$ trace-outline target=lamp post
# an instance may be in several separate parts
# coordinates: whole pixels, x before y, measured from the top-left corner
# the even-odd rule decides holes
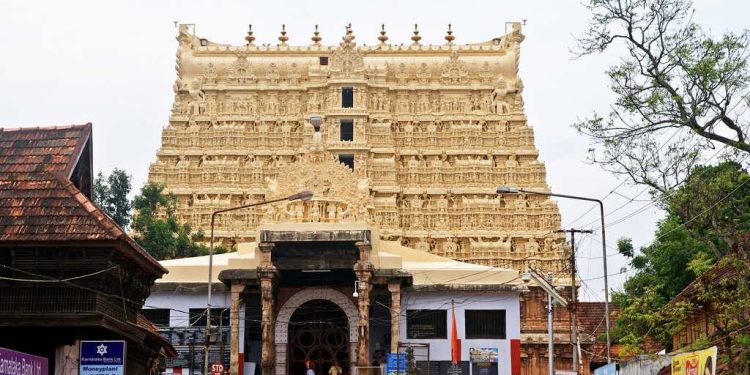
[[[212,285],[212,260],[214,252],[214,231],[215,217],[219,214],[227,212],[274,203],[282,201],[291,201],[300,200],[304,201],[312,199],[313,194],[311,191],[303,191],[289,196],[245,205],[217,210],[212,212],[210,226],[210,234],[209,257],[208,271],[207,294],[206,325],[205,333],[206,337],[204,361],[204,371],[203,375],[209,374],[209,355],[211,331],[211,311]]]
[[[606,239],[605,234],[604,209],[602,200],[578,196],[531,190],[502,186],[497,188],[497,194],[514,193],[523,193],[557,197],[595,202],[597,202],[600,208],[601,227],[603,263],[605,290],[605,322],[607,351],[606,355],[608,363],[611,363],[610,346],[610,324],[609,301],[609,297],[607,269]],[[571,287],[575,288],[575,284]]]
[[[532,270],[521,275],[523,282],[527,283],[533,280],[538,285],[547,293],[548,299],[548,304],[547,308],[548,316],[547,318],[548,322],[548,375],[554,375],[554,351],[553,314],[553,304],[557,303],[565,307],[568,303],[555,289],[552,285],[553,273],[548,273],[545,278],[539,276]]]

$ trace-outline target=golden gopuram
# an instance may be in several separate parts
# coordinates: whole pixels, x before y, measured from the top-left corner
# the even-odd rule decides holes
[[[382,238],[399,239],[409,247],[468,262],[524,270],[529,266],[558,273],[564,262],[564,235],[553,232],[561,227],[558,206],[546,197],[520,194],[498,196],[496,188],[503,185],[547,191],[544,163],[539,162],[532,129],[527,123],[522,98],[523,84],[518,74],[521,35],[520,24],[514,23],[509,34],[477,44],[454,45],[451,33],[444,45],[422,45],[416,29],[410,45],[390,45],[384,30],[379,37],[380,44],[358,47],[350,27],[338,46],[324,46],[316,31],[309,46],[290,46],[284,30],[276,46],[254,45],[252,31],[248,33],[246,46],[219,45],[193,36],[184,25],[179,35],[174,107],[155,162],[150,166],[149,181],[162,183],[178,198],[177,215],[194,229],[208,230],[212,211],[274,197],[280,188],[279,180],[310,172],[320,175],[319,182],[333,199],[299,211],[296,206],[235,213],[217,218],[216,234],[225,244],[254,240],[259,224],[286,221],[349,222],[366,218],[370,224],[378,225]],[[320,130],[323,144],[343,165],[335,170],[306,171],[294,168],[313,142],[312,116],[323,118]],[[368,189],[368,204],[357,213],[341,194],[351,194],[350,189]],[[359,186],[336,186],[340,173],[353,173],[360,180]],[[315,186],[299,186],[315,191]]]
[[[311,189],[316,196],[310,201],[237,211],[217,217],[215,235],[223,245],[259,241],[260,226],[282,223],[367,223],[379,238],[455,260],[522,271],[531,268],[563,277],[569,256],[564,234],[556,233],[561,224],[557,204],[542,195],[496,194],[499,185],[549,192],[544,164],[538,160],[533,131],[524,112],[523,83],[518,74],[521,43],[524,39],[520,23],[509,23],[506,33],[479,43],[457,44],[450,28],[442,45],[425,45],[416,26],[410,44],[390,45],[384,28],[373,45],[357,45],[351,26],[346,27],[340,42],[326,45],[316,27],[308,46],[289,45],[285,27],[274,45],[256,44],[252,29],[247,33],[245,46],[218,44],[194,35],[188,25],[179,26],[174,105],[155,161],[150,165],[149,178],[177,197],[177,217],[194,229],[208,233],[213,211]],[[534,288],[521,299],[523,361],[530,374],[546,372],[546,294]],[[567,315],[563,312],[555,317],[559,337],[558,355],[570,362],[570,344],[566,333]]]

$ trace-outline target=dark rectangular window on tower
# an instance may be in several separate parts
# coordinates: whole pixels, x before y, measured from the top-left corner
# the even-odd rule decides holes
[[[354,99],[353,94],[353,88],[351,87],[343,87],[342,90],[342,108],[352,108],[354,107],[353,102]]]
[[[350,168],[350,169],[354,170],[354,155],[350,154],[339,154],[338,156],[340,163],[344,164]]]
[[[319,65],[323,66],[327,66],[329,61],[327,56],[320,56],[319,59]]]
[[[342,119],[340,122],[340,141],[353,141],[354,135],[354,125],[353,120],[349,119],[349,120]]]

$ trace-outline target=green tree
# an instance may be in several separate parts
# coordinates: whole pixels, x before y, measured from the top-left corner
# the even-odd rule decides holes
[[[685,227],[694,238],[704,242],[711,250],[717,259],[731,252],[739,253],[742,257],[747,257],[750,228],[750,176],[739,163],[725,162],[715,166],[698,166],[680,188],[662,199],[668,212],[681,218]]]
[[[718,145],[743,156],[750,152],[750,144],[747,138],[750,101],[750,75],[748,69],[748,32],[726,34],[714,39],[692,20],[692,2],[688,0],[591,0],[588,6],[592,16],[587,30],[578,40],[575,53],[579,56],[624,49],[619,63],[607,71],[611,88],[616,98],[608,114],[595,114],[573,125],[579,132],[593,138],[598,145],[591,150],[591,160],[614,174],[624,175],[636,183],[647,185],[663,193],[677,187],[701,160],[701,150]]]
[[[176,206],[176,197],[171,194],[165,194],[163,185],[152,183],[147,183],[142,188],[140,194],[135,197],[133,205],[136,213],[133,218],[134,239],[155,258],[160,260],[164,259],[181,258],[209,254],[206,246],[195,241],[203,236],[201,230],[194,234],[189,224],[180,224],[175,214]],[[216,254],[228,251],[222,246],[215,247]]]
[[[127,228],[131,220],[131,211],[132,207],[131,202],[128,197],[132,188],[132,177],[123,170],[116,168],[105,178],[102,172],[98,173],[94,183],[93,196],[93,200],[96,205],[109,216],[122,228]]]
[[[622,291],[612,293],[612,301],[621,309],[621,313],[613,329],[612,336],[626,346],[626,352],[635,354],[641,351],[647,337],[655,340],[666,347],[671,347],[671,337],[675,326],[666,321],[658,311],[699,275],[688,265],[695,259],[703,259],[707,257],[712,261],[711,253],[705,244],[694,239],[683,225],[678,217],[669,216],[659,223],[655,235],[657,239],[650,245],[641,249],[639,254],[630,256],[630,265],[637,272],[624,283]]]
[[[706,284],[693,301],[676,304],[668,303],[700,275],[713,267],[717,261],[723,262],[732,259],[747,259],[747,243],[750,232],[748,221],[750,213],[750,175],[737,163],[725,162],[715,166],[699,166],[687,178],[685,183],[671,193],[662,195],[661,202],[667,213],[667,217],[658,224],[654,242],[635,255],[628,240],[619,240],[618,246],[623,254],[630,258],[630,266],[638,272],[625,282],[623,291],[613,293],[613,302],[621,308],[621,313],[613,329],[613,337],[626,346],[625,352],[633,354],[641,352],[646,337],[652,338],[671,350],[671,336],[680,329],[686,316],[697,308],[708,306],[714,311],[732,311],[732,313],[722,313],[723,320],[712,322],[718,332],[731,332],[743,319],[729,322],[726,318],[736,314],[747,319],[747,314],[736,313],[744,306],[750,307],[747,297],[740,298],[734,293],[747,289],[750,278],[735,280],[742,284],[727,288],[721,285]]]

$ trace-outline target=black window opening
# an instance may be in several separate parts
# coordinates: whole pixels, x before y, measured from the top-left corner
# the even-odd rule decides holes
[[[354,170],[354,155],[350,154],[339,154],[338,156],[340,163],[344,164],[350,168],[352,170]]]
[[[154,324],[159,327],[170,327],[170,309],[166,308],[145,308],[140,311],[148,320]]]
[[[211,316],[212,326],[216,326],[229,327],[230,321],[230,309],[212,308],[211,311]],[[189,311],[189,325],[196,327],[205,327],[206,323],[207,308],[191,308]]]
[[[354,135],[354,124],[353,120],[345,120],[341,119],[340,122],[340,141],[353,141]]]
[[[447,339],[447,310],[407,310],[407,339]]]
[[[343,87],[341,92],[342,94],[342,108],[353,108],[353,99],[354,101],[353,92],[353,88],[351,87]]]
[[[465,335],[467,339],[506,339],[506,310],[465,310]]]
[[[319,59],[319,65],[323,66],[327,66],[329,61],[327,56],[320,56]]]

